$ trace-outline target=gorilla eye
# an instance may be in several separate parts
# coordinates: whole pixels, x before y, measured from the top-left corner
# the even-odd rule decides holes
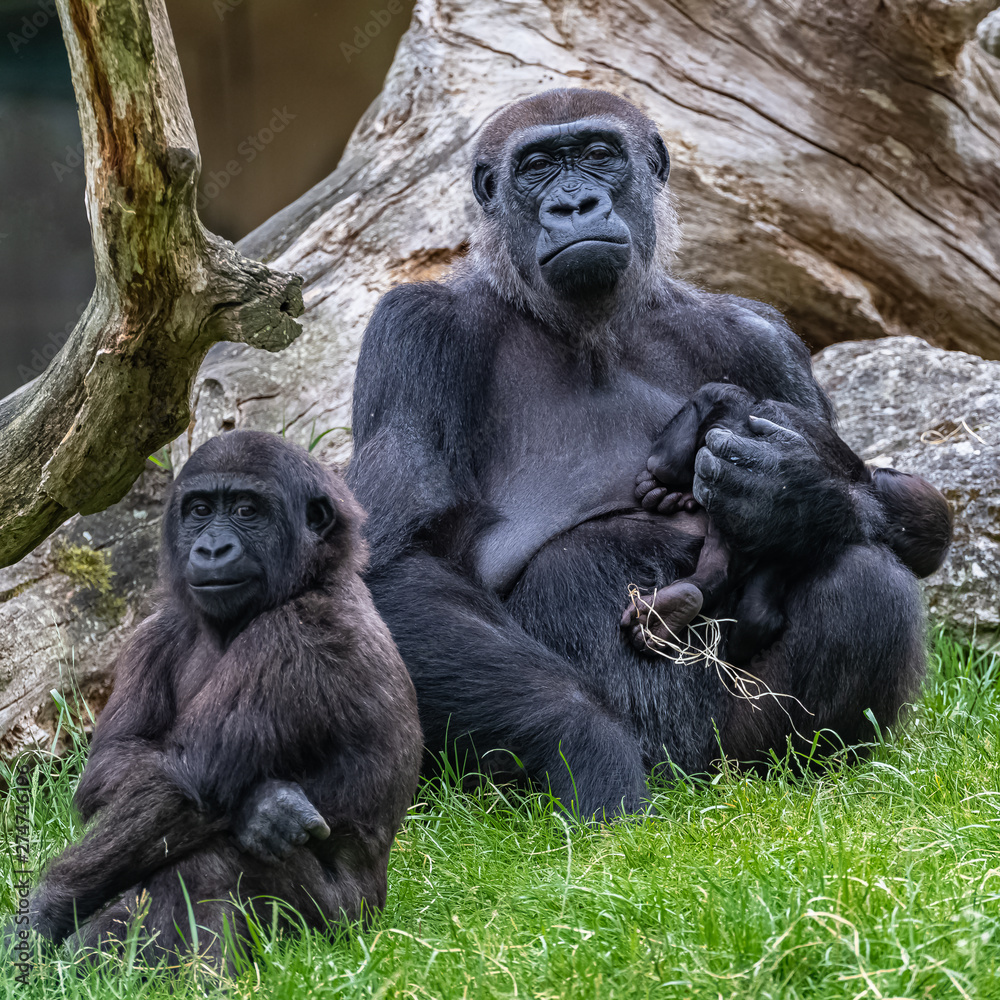
[[[236,508],[236,513],[239,518],[246,519],[252,518],[257,512],[255,507],[249,504],[242,504]]]
[[[552,165],[552,160],[547,156],[540,154],[534,154],[522,161],[521,167],[521,171],[525,173],[536,173],[547,169]]]
[[[202,518],[207,517],[211,514],[211,509],[205,502],[196,502],[189,508],[189,513],[196,517]]]
[[[584,158],[589,161],[601,163],[606,162],[614,156],[614,151],[605,145],[595,145],[588,148],[585,153]]]

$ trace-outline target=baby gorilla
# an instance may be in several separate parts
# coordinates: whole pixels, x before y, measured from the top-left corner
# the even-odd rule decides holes
[[[850,489],[876,489],[883,507],[893,520],[884,540],[919,577],[927,576],[941,566],[952,529],[950,510],[938,491],[921,479],[892,469],[869,469],[832,430],[829,423],[791,404],[756,399],[739,385],[711,383],[704,385],[673,417],[656,441],[646,467],[637,477],[636,495],[645,509],[667,514],[680,510],[694,511],[699,505],[692,493],[696,459],[710,432],[723,441],[727,432],[747,437],[781,434],[798,437],[801,446],[812,448],[833,479],[846,484],[841,493],[827,493],[823,499],[822,519],[834,527],[843,520],[843,534],[835,530],[831,535],[841,543],[850,541]],[[719,525],[710,520],[694,572],[649,596],[623,614],[622,622],[637,649],[645,646],[644,628],[662,640],[677,634],[701,612],[716,613],[723,607],[737,619],[726,640],[726,656],[741,663],[772,642],[785,625],[784,603],[789,587],[799,572],[816,568],[760,561],[753,552],[735,552],[727,544]],[[747,456],[734,453],[729,460],[739,464]],[[817,550],[815,562],[819,566],[827,553]],[[805,494],[799,502],[808,505],[812,499]]]
[[[58,943],[79,926],[83,946],[116,945],[132,922],[140,920],[147,958],[189,949],[189,898],[203,951],[218,960],[226,952],[225,927],[237,943],[247,940],[246,912],[281,899],[316,929],[369,916],[386,902],[389,849],[416,787],[422,747],[414,690],[405,667],[360,575],[368,553],[358,533],[363,514],[341,479],[300,449],[274,435],[236,430],[208,442],[193,455],[173,485],[166,513],[160,561],[163,593],[153,614],[141,624],[118,658],[114,691],[96,726],[90,755],[74,799],[83,819],[97,818],[88,834],[51,863],[30,903],[30,924],[41,936]]]

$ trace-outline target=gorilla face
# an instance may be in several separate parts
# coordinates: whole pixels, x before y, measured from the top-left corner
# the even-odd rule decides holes
[[[655,136],[656,149],[640,150],[634,138],[614,119],[599,117],[558,124],[527,127],[510,138],[501,170],[480,162],[473,176],[477,198],[488,213],[498,213],[508,254],[521,278],[534,288],[543,283],[560,298],[574,300],[604,296],[613,291],[625,271],[638,260],[645,265],[653,259],[656,243],[653,199],[666,178],[668,159],[661,140]]]
[[[223,481],[213,481],[218,477],[197,477],[185,484],[180,504],[179,547],[187,553],[184,578],[192,602],[206,617],[228,625],[236,622],[262,603],[266,584],[264,564],[267,560],[271,537],[278,528],[274,505],[255,484],[228,477]]]
[[[175,482],[165,522],[164,555],[171,589],[223,635],[235,633],[252,617],[289,599],[298,587],[313,583],[314,564],[319,558],[334,559],[325,542],[338,524],[337,512],[317,468],[282,440],[259,432],[234,431],[206,443],[192,457]]]

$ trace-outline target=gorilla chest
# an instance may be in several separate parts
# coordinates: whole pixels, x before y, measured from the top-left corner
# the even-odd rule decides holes
[[[486,405],[483,437],[491,454],[480,470],[480,487],[497,519],[479,540],[478,562],[485,581],[501,589],[550,538],[596,516],[637,509],[634,492],[636,474],[646,464],[652,441],[683,402],[683,394],[651,383],[623,367],[602,378],[595,378],[588,364],[573,364],[524,351],[500,358]]]
[[[525,486],[547,493],[549,486],[557,490],[563,505],[573,493],[586,508],[598,500],[631,499],[635,474],[645,463],[652,440],[681,405],[682,397],[659,390],[629,373],[617,373],[612,381],[594,385],[588,380],[546,378],[547,372],[526,368],[501,380],[495,387],[488,413],[489,432],[497,460],[487,472],[487,493],[499,504],[511,489]]]

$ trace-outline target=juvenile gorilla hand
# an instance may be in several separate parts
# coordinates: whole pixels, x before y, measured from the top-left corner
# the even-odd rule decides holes
[[[233,823],[233,833],[240,848],[265,862],[276,863],[290,856],[295,847],[305,845],[311,835],[319,840],[326,840],[331,835],[328,825],[297,783],[274,780],[264,782],[249,796]]]
[[[694,495],[734,548],[753,557],[768,555],[790,558],[819,551],[833,538],[841,545],[860,535],[860,525],[847,482],[833,478],[820,456],[803,435],[763,418],[751,416],[748,423],[753,436],[743,436],[723,428],[710,429],[695,461]]]

